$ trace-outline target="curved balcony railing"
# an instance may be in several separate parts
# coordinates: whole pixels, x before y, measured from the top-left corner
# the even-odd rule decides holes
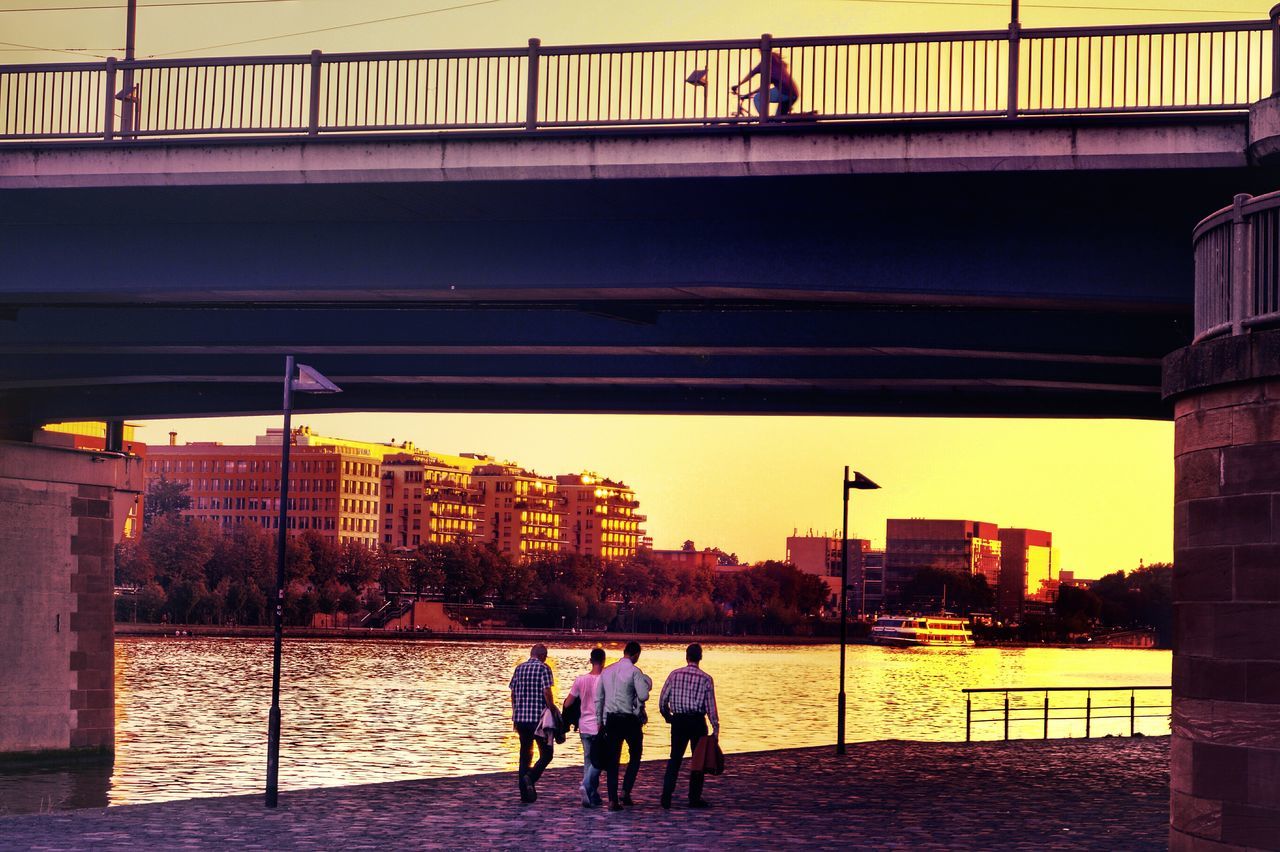
[[[1280,323],[1280,191],[1260,196],[1236,195],[1232,205],[1216,212],[1200,222],[1192,233],[1195,269],[1194,342],[1225,334],[1238,334],[1252,327]]]
[[[1023,28],[1015,16],[1006,29],[738,40],[550,46],[533,39],[517,48],[138,60],[0,66],[0,141],[63,140],[124,140],[194,136],[255,136],[496,130],[528,133],[547,128],[719,126],[926,118],[1237,111],[1275,92],[1280,80],[1280,23],[1275,9],[1270,20],[1091,27]],[[791,114],[759,114],[730,88],[773,54],[785,61],[800,91]]]

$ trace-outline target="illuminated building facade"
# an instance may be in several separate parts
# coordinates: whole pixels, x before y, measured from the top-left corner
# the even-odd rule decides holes
[[[633,491],[623,483],[589,473],[556,476],[556,488],[564,504],[564,549],[610,561],[635,557],[644,533],[640,526],[646,517],[638,513],[639,504]]]
[[[385,455],[382,462],[382,545],[387,548],[411,548],[430,543],[472,542],[475,538],[480,495],[471,486],[470,466],[453,465],[432,454],[410,451]]]
[[[1001,557],[1000,581],[997,590],[997,610],[1002,618],[1008,620],[1020,620],[1030,600],[1046,606],[1055,600],[1058,585],[1057,566],[1054,559],[1051,533],[1044,530],[1016,529],[1000,529]]]
[[[160,477],[187,484],[192,506],[182,514],[228,527],[253,522],[266,529],[278,529],[281,478],[280,441],[281,430],[275,428],[252,445],[229,445],[207,442],[151,447],[145,467],[148,483]],[[312,529],[337,542],[356,541],[372,548],[379,540],[380,461],[368,449],[321,444],[299,443],[291,447],[288,528],[292,534]]]
[[[965,520],[889,519],[887,523],[883,586],[885,605],[890,608],[904,605],[903,590],[922,568],[983,576],[993,590],[998,587],[1001,561],[1001,545],[998,525],[990,523]]]
[[[561,552],[563,542],[564,505],[555,481],[509,463],[486,463],[475,466],[471,472],[471,483],[478,495],[479,512],[476,517],[476,541],[489,543],[501,552],[513,558],[530,558],[544,554]]]

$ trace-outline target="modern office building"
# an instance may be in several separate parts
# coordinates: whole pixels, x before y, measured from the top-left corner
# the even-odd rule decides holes
[[[1003,620],[1021,620],[1029,600],[1045,606],[1055,600],[1058,583],[1057,568],[1054,558],[1051,532],[1018,528],[999,529],[1001,549],[1001,566],[999,583],[997,587],[997,611]]]
[[[492,544],[496,549],[514,559],[560,552],[564,543],[565,502],[559,493],[555,479],[541,476],[510,463],[486,463],[476,465],[471,472],[471,487],[478,493],[479,511],[476,516],[476,541]]]
[[[856,614],[877,612],[883,605],[883,590],[884,552],[873,550],[869,539],[849,539],[848,594],[849,612]],[[836,536],[804,536],[794,535],[787,538],[786,545],[787,561],[803,572],[823,577],[834,595],[838,595],[843,558],[840,538]]]
[[[903,589],[923,568],[984,576],[992,589],[997,588],[1000,572],[1001,545],[996,524],[967,520],[889,519],[887,523],[883,586],[885,604],[889,609],[904,606]]]
[[[226,445],[214,442],[195,442],[178,446],[173,436],[169,446],[150,446],[145,468],[148,481],[161,477],[186,483],[193,504],[183,515],[229,527],[251,522],[268,529],[277,529],[280,506],[282,429],[274,429],[256,439],[255,445]],[[380,460],[367,448],[310,442],[307,431],[295,430],[290,463],[288,528],[292,533],[312,529],[338,542],[356,541],[372,547],[379,541]]]
[[[609,561],[635,557],[645,532],[640,528],[646,517],[638,513],[639,504],[632,489],[622,482],[585,472],[580,474],[561,475],[556,477],[556,490],[562,499],[564,508],[564,550],[597,557]]]

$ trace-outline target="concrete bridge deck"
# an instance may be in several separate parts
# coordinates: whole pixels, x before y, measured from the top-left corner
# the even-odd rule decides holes
[[[581,778],[579,745],[567,742],[538,785],[539,800],[530,806],[519,803],[513,772],[284,793],[278,811],[266,811],[259,795],[0,818],[0,844],[13,848],[47,850],[164,848],[197,849],[642,848],[714,849],[719,848],[898,849],[1154,850],[1167,848],[1169,739],[1164,738],[1027,741],[964,744],[889,741],[851,744],[848,756],[836,758],[833,747],[728,755],[725,775],[709,778],[705,794],[714,808],[695,812],[682,805],[680,788],[671,811],[658,807],[662,762],[645,761],[635,793],[636,806],[621,813],[582,809],[574,791]],[[645,746],[652,755],[664,751],[665,726],[654,727]]]

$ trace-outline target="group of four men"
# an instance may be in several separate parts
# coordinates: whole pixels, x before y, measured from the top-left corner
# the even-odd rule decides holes
[[[637,779],[647,719],[645,705],[652,689],[652,680],[636,666],[642,650],[638,641],[627,642],[620,660],[605,668],[605,650],[597,648],[590,653],[591,671],[576,678],[564,703],[565,711],[577,702],[581,711],[578,724],[584,755],[584,775],[580,789],[583,807],[600,807],[603,803],[597,788],[602,770],[606,775],[610,811],[633,805],[631,793]],[[687,665],[670,672],[660,694],[659,705],[663,717],[671,724],[671,753],[664,778],[661,807],[669,809],[686,747],[695,749],[707,732],[707,718],[718,739],[719,723],[713,679],[699,668],[703,650],[697,642],[686,649]],[[516,667],[510,683],[514,727],[520,738],[519,784],[522,801],[536,801],[536,783],[553,757],[554,746],[538,733],[545,711],[555,706],[552,690],[554,676],[546,663],[547,649],[541,644],[533,646],[530,659]],[[702,797],[704,772],[694,769],[690,775],[689,806],[696,808],[710,807]],[[628,749],[629,757],[619,796],[620,755],[624,742]],[[531,759],[535,742],[540,752],[536,763]]]

